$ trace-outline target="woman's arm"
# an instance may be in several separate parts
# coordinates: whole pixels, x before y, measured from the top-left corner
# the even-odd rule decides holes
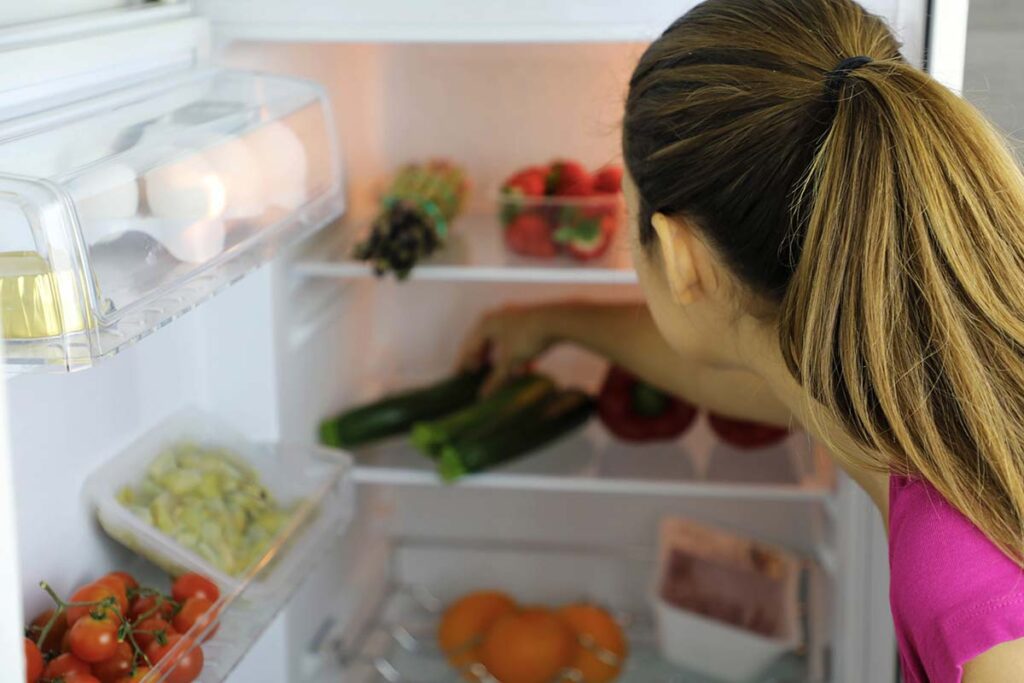
[[[484,317],[466,341],[463,358],[479,358],[486,345],[490,344],[492,361],[495,365],[495,382],[518,370],[551,347],[560,343],[574,343],[612,361],[649,383],[698,405],[737,418],[787,426],[794,420],[789,410],[771,392],[765,382],[749,372],[711,368],[678,355],[662,338],[646,307],[641,304],[558,303],[539,306],[508,308],[493,312]]]
[[[1024,639],[1001,643],[966,663],[964,667],[963,683],[1015,683],[1024,680]]]

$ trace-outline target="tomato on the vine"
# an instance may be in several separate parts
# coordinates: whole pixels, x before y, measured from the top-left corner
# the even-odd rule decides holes
[[[175,611],[175,606],[172,602],[161,596],[149,595],[145,595],[137,598],[132,602],[129,613],[131,621],[136,621],[141,618],[145,619],[150,617],[157,616],[169,621],[173,618]]]
[[[68,674],[63,677],[63,683],[103,683],[94,676],[88,673],[81,673],[79,674]]]
[[[58,616],[44,642],[39,642],[42,631],[50,621],[56,611],[51,609],[41,613],[32,620],[30,626],[31,639],[38,644],[41,651],[47,653],[55,653],[60,651],[62,640],[68,629],[66,616],[63,612]]]
[[[108,586],[94,583],[82,587],[72,595],[70,602],[75,603],[97,603],[113,598],[115,605],[119,602],[117,594]],[[100,605],[68,607],[66,614],[68,626],[72,626],[83,617],[92,613],[100,614],[112,611]]]
[[[157,671],[164,674],[166,683],[192,683],[199,675],[203,668],[204,660],[202,648],[191,639],[175,634],[169,637],[165,646],[153,641],[147,649],[146,655]],[[169,654],[180,641],[182,645],[182,651]]]
[[[62,637],[61,644],[59,652],[62,654],[71,652],[70,641],[70,627],[64,633]]]
[[[172,585],[171,594],[175,601],[182,603],[191,597],[205,598],[214,604],[219,599],[220,593],[216,585],[208,579],[196,573],[186,573],[179,577]]]
[[[65,653],[50,661],[47,665],[44,671],[44,678],[49,679],[55,679],[63,677],[67,681],[71,680],[74,675],[90,674],[91,670],[89,665],[70,653]]]
[[[126,642],[119,642],[116,647],[114,655],[102,661],[92,665],[92,673],[104,683],[111,683],[123,677],[131,675],[135,659],[135,653],[131,645]]]
[[[108,573],[108,576],[116,577],[121,579],[127,591],[128,590],[137,590],[140,585],[136,579],[129,573],[121,571],[116,571]]]
[[[117,679],[116,683],[139,683],[150,673],[151,669],[145,666],[140,666],[136,671],[134,675],[127,676]]]
[[[113,574],[108,574],[95,581],[94,584],[108,587],[113,591],[117,600],[117,605],[121,614],[127,614],[129,604],[127,596],[127,586],[122,578]]]
[[[187,599],[179,612],[175,616],[172,623],[174,627],[178,632],[183,634],[189,632],[198,622],[204,630],[210,622],[216,620],[216,612],[213,608],[213,604],[210,600],[200,597],[192,597]],[[204,637],[204,641],[210,638],[216,633],[218,626],[214,626]]]
[[[44,669],[44,664],[42,655],[35,642],[26,637],[24,640],[24,653],[26,669],[27,683],[35,683],[42,674]]]
[[[135,641],[144,652],[153,641],[160,641],[162,645],[169,636],[175,634],[176,630],[166,621],[159,617],[154,616],[146,619],[134,625],[132,633]]]
[[[116,653],[118,644],[118,626],[109,615],[98,619],[92,616],[75,621],[70,632],[70,644],[72,653],[83,661],[91,663],[100,662],[111,657]]]

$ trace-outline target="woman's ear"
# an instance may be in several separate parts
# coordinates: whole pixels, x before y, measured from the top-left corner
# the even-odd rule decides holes
[[[659,212],[652,217],[652,226],[655,232],[659,247],[658,251],[673,300],[678,304],[683,305],[694,303],[703,293],[700,272],[695,251],[695,243],[688,226],[677,220]]]

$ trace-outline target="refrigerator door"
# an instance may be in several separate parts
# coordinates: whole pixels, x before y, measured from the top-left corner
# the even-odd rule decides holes
[[[7,607],[6,613],[0,623],[0,661],[6,662],[5,667],[12,680],[25,680],[23,652],[23,624],[17,528],[15,516],[15,484],[10,452],[10,444],[8,436],[8,413],[6,403],[6,385],[0,382],[0,602]]]

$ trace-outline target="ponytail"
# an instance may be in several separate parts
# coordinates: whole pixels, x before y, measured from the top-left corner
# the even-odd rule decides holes
[[[651,241],[650,215],[657,211],[690,218],[754,296],[776,306],[780,346],[791,373],[807,389],[810,416],[820,429],[838,424],[864,449],[858,454],[836,452],[855,466],[925,478],[1011,558],[1024,565],[1024,179],[998,135],[971,106],[901,59],[898,43],[884,23],[851,0],[707,0],[689,12],[648,48],[631,80],[623,132],[624,157],[640,196],[640,241]]]
[[[901,63],[873,63],[850,73],[832,122],[795,197],[794,212],[807,216],[802,252],[781,307],[779,326],[781,347],[789,368],[816,404],[810,414],[841,424],[877,457],[861,466],[924,477],[1010,556],[1021,561],[1024,538],[1024,180],[998,136],[972,107],[919,71]]]

